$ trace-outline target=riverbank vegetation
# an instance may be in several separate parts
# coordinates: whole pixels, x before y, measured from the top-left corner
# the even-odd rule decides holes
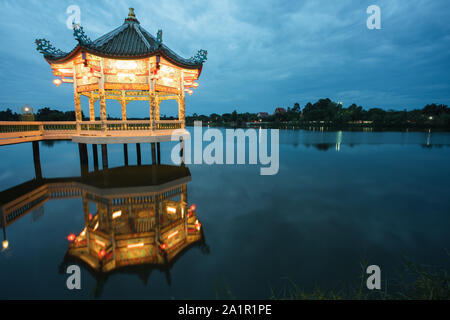
[[[355,104],[346,107],[328,99],[321,99],[314,103],[308,103],[302,107],[297,103],[287,109],[279,108],[272,114],[262,112],[258,113],[239,113],[235,110],[231,113],[203,115],[194,114],[186,117],[186,125],[193,125],[195,121],[202,121],[204,125],[223,127],[249,127],[258,126],[270,128],[301,128],[305,129],[314,128],[341,129],[365,128],[397,130],[412,129],[420,130],[427,129],[450,130],[450,109],[447,105],[429,104],[420,109],[410,110],[386,110],[379,108],[366,109]],[[45,107],[38,110],[32,117],[37,121],[75,121],[75,111],[69,111],[63,112]],[[21,121],[21,114],[14,113],[9,108],[0,112],[0,121]],[[169,120],[175,118],[162,116],[161,120]],[[121,119],[108,116],[109,120],[119,120]],[[87,120],[83,113],[83,120]]]

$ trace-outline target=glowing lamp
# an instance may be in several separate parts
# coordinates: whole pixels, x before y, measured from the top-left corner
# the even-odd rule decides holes
[[[166,243],[162,243],[160,246],[161,249],[163,250],[167,249],[167,244]]]
[[[67,238],[68,241],[72,242],[76,239],[76,235],[72,233],[68,235]]]
[[[195,229],[196,227],[197,231],[200,231],[201,225],[201,224],[197,219],[195,223]]]
[[[193,84],[194,88],[196,88],[200,85],[198,83],[194,82]]]
[[[2,246],[5,251],[9,246],[9,241],[8,240],[4,240],[2,243]]]
[[[144,243],[142,242],[138,243],[132,244],[127,245],[127,248],[136,248],[143,247],[144,245]]]
[[[192,95],[193,91],[189,89],[188,91],[187,91],[189,95]]]
[[[196,205],[194,204],[192,204],[189,209],[192,211],[195,211],[196,209]]]
[[[122,213],[122,211],[120,210],[115,212],[112,214],[112,219],[115,219],[120,217]]]
[[[175,207],[167,207],[167,213],[171,213],[175,214],[177,210],[176,209]]]
[[[59,86],[59,85],[63,82],[59,79],[54,79],[53,82],[58,88]]]
[[[90,221],[93,217],[93,215],[91,214],[89,214],[89,219]]]
[[[98,254],[100,259],[101,259],[106,255],[106,251],[107,250],[104,249],[100,250]]]

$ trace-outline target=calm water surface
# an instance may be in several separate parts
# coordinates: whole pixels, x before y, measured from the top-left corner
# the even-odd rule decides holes
[[[226,297],[227,290],[236,298],[269,298],[271,289],[280,290],[288,285],[288,278],[307,290],[317,286],[330,289],[353,283],[361,274],[360,262],[366,260],[381,267],[383,279],[396,277],[403,255],[418,263],[449,266],[449,259],[444,250],[450,247],[450,165],[450,135],[446,133],[420,133],[320,132],[285,130],[280,132],[280,170],[276,176],[259,176],[259,166],[244,165],[228,166],[189,165],[192,180],[187,183],[187,196],[189,205],[195,202],[197,218],[202,222],[205,246],[188,248],[166,271],[151,266],[114,273],[100,280],[81,264],[82,290],[67,290],[63,263],[68,247],[67,235],[81,232],[85,224],[81,197],[45,201],[43,205],[25,214],[5,228],[9,248],[0,253],[0,298],[95,298],[126,298],[177,299]],[[4,190],[35,178],[31,143],[0,147],[0,189]],[[70,142],[41,143],[40,152],[43,178],[80,177],[78,145]],[[108,145],[109,168],[123,166],[123,145]],[[161,144],[162,163],[170,163],[171,144]],[[142,164],[151,164],[150,146],[142,143]],[[129,144],[129,165],[136,165],[136,148]],[[89,165],[93,171],[92,148],[88,145]]]

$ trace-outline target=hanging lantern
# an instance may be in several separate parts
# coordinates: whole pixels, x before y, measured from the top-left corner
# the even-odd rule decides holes
[[[103,258],[106,254],[106,250],[105,249],[101,249],[103,250],[100,250],[98,254],[100,259],[104,259]]]
[[[198,83],[194,82],[193,85],[194,88],[196,88],[200,85]]]
[[[196,209],[196,205],[194,204],[192,204],[189,209],[192,211],[195,211]]]
[[[54,79],[53,82],[58,88],[59,86],[59,85],[63,82],[59,79]]]
[[[76,239],[76,235],[72,233],[68,235],[67,238],[68,241],[72,242]]]
[[[8,249],[9,245],[9,241],[8,240],[4,240],[2,243],[2,246],[4,250]]]

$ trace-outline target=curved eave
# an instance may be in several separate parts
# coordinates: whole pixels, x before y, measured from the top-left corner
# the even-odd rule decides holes
[[[94,49],[87,47],[78,44],[75,48],[66,55],[59,57],[43,56],[49,64],[56,63],[63,63],[67,62],[71,60],[81,51],[83,51],[100,57],[114,59],[121,59],[125,60],[142,59],[147,58],[159,55],[163,57],[170,62],[179,67],[187,69],[198,69],[200,74],[203,64],[186,64],[173,58],[168,55],[163,50],[157,49],[159,50],[153,52],[140,55],[126,56],[120,55],[106,54]]]

